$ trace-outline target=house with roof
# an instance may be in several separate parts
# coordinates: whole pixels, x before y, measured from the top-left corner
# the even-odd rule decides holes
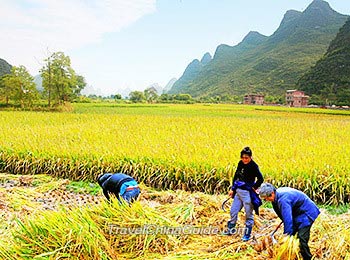
[[[260,94],[248,94],[244,96],[244,102],[242,103],[247,104],[263,105],[264,103],[264,95]]]
[[[305,95],[306,94],[302,91],[298,90],[287,90],[286,93],[286,102],[288,106],[293,107],[306,107],[308,104],[309,96]]]

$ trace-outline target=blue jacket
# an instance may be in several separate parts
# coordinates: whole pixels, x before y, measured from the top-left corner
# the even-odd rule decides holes
[[[234,184],[231,189],[235,192],[236,192],[237,188],[245,190],[248,190],[250,195],[252,205],[256,214],[259,215],[259,208],[262,204],[262,202],[259,196],[253,189],[254,183],[246,183],[242,181],[235,181]]]
[[[309,226],[311,226],[320,213],[319,209],[316,205],[307,195],[300,191],[292,188],[286,187],[280,187],[275,192],[275,199],[272,204],[276,214],[280,217],[284,224],[284,234],[293,235],[297,232],[302,228]]]
[[[137,185],[137,183],[131,176],[121,173],[116,173],[114,174],[108,173],[101,175],[98,180],[99,185],[102,187],[104,195],[109,201],[110,199],[109,193],[113,193],[118,199],[120,193],[123,192],[122,189],[123,184],[129,183],[129,181],[132,185],[131,186]],[[125,192],[125,187],[124,190]]]

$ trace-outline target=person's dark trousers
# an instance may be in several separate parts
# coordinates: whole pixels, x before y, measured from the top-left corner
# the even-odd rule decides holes
[[[298,237],[300,245],[300,252],[304,260],[310,260],[312,259],[312,255],[309,248],[308,243],[310,236],[310,232],[311,226],[310,226],[299,229],[298,232],[297,237]]]

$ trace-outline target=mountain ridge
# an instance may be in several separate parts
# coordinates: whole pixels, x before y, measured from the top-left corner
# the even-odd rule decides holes
[[[349,16],[338,13],[331,8],[328,3],[322,0],[315,0],[302,12],[291,10],[286,12],[279,26],[271,36],[265,36],[257,32],[249,32],[238,45],[232,46],[221,44],[217,47],[213,59],[204,67],[199,60],[193,60],[187,67],[184,73],[175,83],[169,93],[174,94],[185,93],[197,97],[221,95],[243,95],[249,92],[269,93],[271,95],[282,95],[286,89],[294,87],[298,78],[324,54],[329,44]]]
[[[330,102],[341,105],[349,105],[350,99],[350,17],[342,28],[341,27],[336,37],[332,41],[323,57],[317,61],[315,65],[298,80],[298,87],[303,90],[312,94],[311,98],[314,103],[324,104]]]

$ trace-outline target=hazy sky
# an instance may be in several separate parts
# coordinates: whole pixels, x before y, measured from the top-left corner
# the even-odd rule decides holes
[[[14,66],[24,65],[33,76],[38,75],[44,59],[52,52],[62,51],[71,58],[72,66],[78,74],[83,75],[89,85],[107,95],[116,93],[120,89],[142,90],[155,82],[164,87],[172,77],[179,78],[189,63],[194,59],[200,59],[207,51],[213,56],[217,46],[221,44],[237,45],[249,31],[257,31],[267,36],[271,35],[278,27],[286,11],[291,9],[303,11],[313,0],[143,0],[0,0],[0,56]],[[350,0],[327,0],[332,8],[342,14],[350,14]]]

